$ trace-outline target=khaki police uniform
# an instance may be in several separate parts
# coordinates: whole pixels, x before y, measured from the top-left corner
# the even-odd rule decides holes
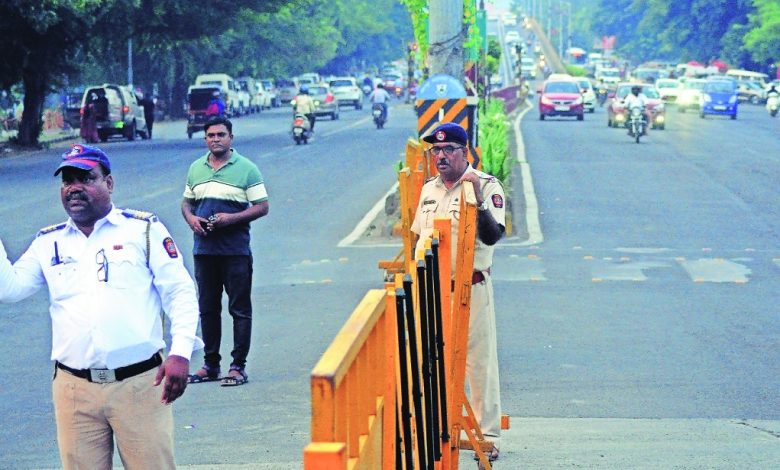
[[[470,402],[483,433],[499,447],[501,413],[496,328],[492,281],[490,276],[494,247],[485,244],[477,237],[475,242],[474,263],[475,274],[473,278],[466,371],[466,377],[470,392]],[[452,221],[453,248],[456,245],[460,214],[461,179],[451,188],[446,188],[440,175],[428,181],[423,187],[411,230],[420,236],[417,249],[423,248],[424,240],[432,234],[434,219],[438,217],[449,217]],[[487,209],[498,223],[505,227],[505,195],[500,182],[494,177],[469,166],[466,171],[476,173],[480,179],[483,200],[487,202]],[[452,262],[454,267],[457,253],[452,249]]]

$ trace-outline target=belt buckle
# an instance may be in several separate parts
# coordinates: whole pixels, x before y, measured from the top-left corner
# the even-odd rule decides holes
[[[108,383],[112,383],[117,381],[114,369],[89,369],[90,375],[90,381],[94,383],[101,383],[103,384]]]

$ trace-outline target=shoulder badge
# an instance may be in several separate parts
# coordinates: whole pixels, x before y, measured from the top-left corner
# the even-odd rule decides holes
[[[176,246],[172,238],[167,236],[163,241],[163,246],[166,252],[170,258],[177,258],[178,254]]]
[[[134,210],[132,209],[123,209],[122,213],[125,217],[135,219],[141,220],[149,222],[153,222],[157,221],[156,215],[150,212]]]
[[[39,230],[37,236],[39,236],[54,232],[65,228],[66,224],[65,222],[57,224],[56,224],[45,227]]]

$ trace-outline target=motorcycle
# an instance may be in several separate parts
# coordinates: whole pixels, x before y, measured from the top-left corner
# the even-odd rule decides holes
[[[295,113],[292,126],[292,135],[296,145],[307,144],[312,135],[309,119],[303,113]]]
[[[769,113],[771,117],[776,117],[780,108],[780,98],[777,93],[772,93],[767,96],[766,108]]]
[[[369,96],[373,90],[373,88],[372,86],[367,84],[363,84],[361,88],[365,96]]]
[[[629,132],[629,136],[635,138],[636,144],[640,143],[640,137],[645,135],[647,124],[644,109],[638,106],[635,106],[630,109],[627,125]]]
[[[597,99],[598,102],[600,107],[603,107],[608,97],[608,90],[605,88],[598,88]]]
[[[382,129],[387,119],[383,115],[383,108],[379,103],[375,103],[372,107],[372,113],[373,119],[377,129]]]

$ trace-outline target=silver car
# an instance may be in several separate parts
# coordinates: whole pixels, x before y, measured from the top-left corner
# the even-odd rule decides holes
[[[308,86],[309,94],[314,101],[316,108],[314,112],[315,116],[330,116],[333,121],[339,119],[339,101],[332,92],[328,84],[322,83],[311,85]]]

